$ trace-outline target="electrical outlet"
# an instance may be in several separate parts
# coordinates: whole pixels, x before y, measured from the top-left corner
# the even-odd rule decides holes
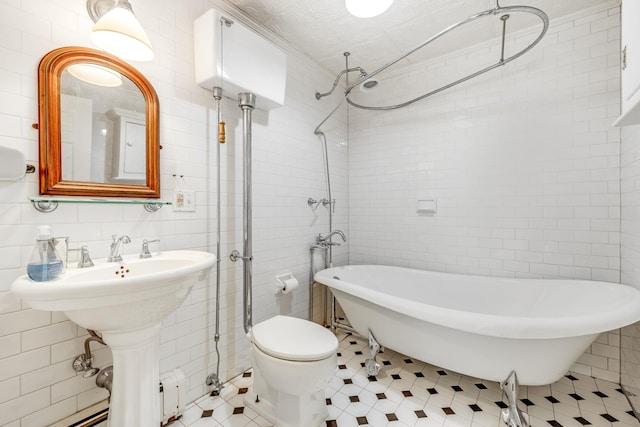
[[[180,212],[191,212],[195,211],[196,206],[195,201],[195,190],[175,190],[173,197],[173,204],[172,202],[173,211]]]

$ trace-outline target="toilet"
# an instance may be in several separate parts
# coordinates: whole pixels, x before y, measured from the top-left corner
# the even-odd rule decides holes
[[[325,387],[332,379],[337,367],[337,356],[338,340],[330,331],[315,323],[305,320],[292,317],[278,315],[254,326],[249,334],[252,344],[250,358],[254,378],[253,387],[245,395],[245,404],[278,427],[317,427],[323,424],[328,415],[325,396]]]

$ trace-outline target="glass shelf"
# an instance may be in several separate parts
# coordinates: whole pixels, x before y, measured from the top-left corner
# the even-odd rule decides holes
[[[143,205],[148,212],[154,212],[158,210],[164,205],[171,205],[171,202],[163,200],[149,199],[108,198],[80,197],[67,198],[63,197],[52,197],[36,196],[34,197],[30,197],[29,200],[37,211],[45,213],[54,211],[58,206],[59,203],[92,204],[115,204],[138,205]]]

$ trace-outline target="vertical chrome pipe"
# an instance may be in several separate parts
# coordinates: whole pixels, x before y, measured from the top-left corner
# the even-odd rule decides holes
[[[243,149],[244,153],[243,157],[244,161],[243,174],[243,204],[244,208],[243,219],[243,263],[244,271],[243,284],[244,306],[244,329],[247,334],[251,331],[252,325],[252,213],[252,176],[251,172],[252,158],[252,135],[251,131],[252,121],[252,112],[255,107],[255,95],[251,93],[239,93],[238,98],[239,106],[242,110],[243,116]]]
[[[220,275],[221,257],[221,199],[221,156],[220,143],[216,144],[217,162],[217,205],[216,246],[216,300],[216,328],[215,337],[216,343],[219,339],[219,311],[220,283],[221,279]],[[222,91],[222,87],[213,87],[213,96],[217,104],[217,113],[218,125],[222,120],[222,112],[221,107]]]
[[[217,264],[216,271],[216,324],[215,341],[218,342],[220,337],[219,330],[219,310],[220,288],[221,276],[220,278],[221,255],[221,199],[221,156],[220,143],[216,144],[217,160],[217,201],[216,252]],[[222,98],[222,89],[219,87],[213,87],[213,96],[217,103],[217,113],[218,123],[222,122],[222,112],[220,103]]]
[[[324,163],[325,169],[326,183],[327,195],[329,207],[329,228],[328,233],[331,233],[333,230],[333,217],[334,201],[332,197],[331,182],[330,177],[328,148],[326,136],[323,132],[317,133],[322,139],[322,143]],[[332,267],[333,260],[332,259],[332,247],[330,244],[328,251],[329,259],[325,263],[325,268]]]
[[[310,263],[309,286],[308,310],[308,320],[313,321],[313,311],[314,299],[313,295],[314,287],[314,277],[315,269],[314,264],[315,266],[314,259],[315,251],[316,247],[311,245],[310,250]]]
[[[510,16],[509,14],[505,14],[499,18],[503,21],[502,31],[501,52],[501,57],[499,63],[504,63],[505,44],[506,38],[506,28],[507,18],[508,20]]]
[[[206,383],[209,386],[213,386],[213,392],[218,394],[223,386],[220,377],[220,354],[219,350],[220,332],[220,311],[221,265],[221,175],[221,156],[220,143],[216,143],[216,148],[217,158],[216,162],[217,176],[217,215],[216,238],[216,292],[215,315],[215,332],[214,336],[215,348],[217,358],[216,363],[216,372],[207,376]],[[222,120],[222,111],[221,107],[222,91],[222,87],[213,87],[213,96],[217,106],[217,112],[218,130],[220,133],[220,127],[219,125]],[[216,141],[220,142],[219,134]]]

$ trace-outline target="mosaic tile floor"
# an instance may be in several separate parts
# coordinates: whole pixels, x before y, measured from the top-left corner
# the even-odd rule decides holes
[[[329,418],[326,422],[326,427],[351,427],[355,426],[396,427],[450,426],[455,427],[480,426],[504,426],[499,415],[504,406],[502,392],[497,383],[478,380],[432,366],[386,349],[377,359],[383,365],[377,381],[371,381],[364,372],[363,363],[368,356],[367,343],[364,339],[343,332],[338,335],[340,342],[338,357],[339,368],[326,391]],[[572,374],[549,386],[521,387],[519,407],[528,411],[533,427],[580,427],[584,426],[615,427],[640,426],[619,386],[613,383],[577,374]],[[184,415],[172,426],[207,427],[266,427],[272,425],[243,404],[243,397],[253,381],[249,372],[229,382],[218,397],[205,396],[187,408]]]

